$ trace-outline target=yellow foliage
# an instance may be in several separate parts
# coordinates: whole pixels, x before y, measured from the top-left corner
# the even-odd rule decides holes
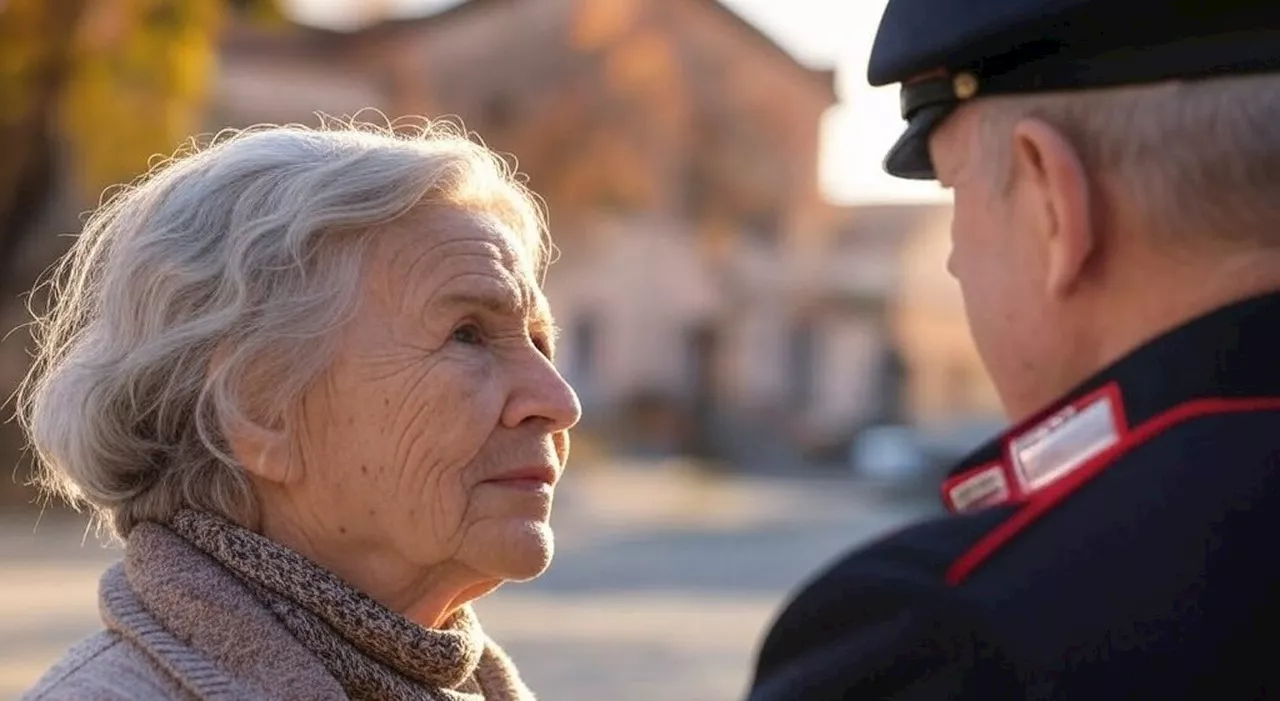
[[[635,34],[611,49],[606,60],[606,71],[611,84],[616,88],[628,91],[640,91],[651,90],[655,84],[666,84],[679,75],[680,69],[671,41],[661,31],[651,30]]]
[[[60,28],[58,24],[64,7],[74,8],[77,4],[48,0],[0,0],[0,124],[11,124],[21,120],[35,107],[35,96],[51,65],[65,47],[57,38]]]
[[[216,37],[224,16],[224,0],[94,0],[80,30],[62,106],[62,122],[83,184],[92,192],[112,183],[130,180],[147,169],[148,161],[154,154],[171,152],[181,140],[197,129],[215,61]]]
[[[16,122],[36,109],[47,109],[36,99],[41,82],[59,77],[57,115],[79,182],[92,194],[113,183],[131,180],[146,170],[153,155],[170,153],[185,138],[199,128],[216,61],[217,40],[231,6],[258,21],[280,20],[279,0],[0,0],[0,124]],[[59,76],[50,67],[63,69]]]
[[[553,183],[546,183],[550,198],[565,205],[587,209],[606,204],[616,207],[638,210],[655,207],[661,186],[656,180],[658,171],[653,166],[651,154],[647,154],[637,141],[612,129],[598,129],[578,135],[580,142],[574,150],[574,155],[559,168]]]
[[[592,51],[605,48],[619,40],[638,24],[641,5],[640,0],[610,0],[606,2],[599,0],[578,0],[575,6],[571,35],[572,45],[579,50]]]
[[[655,30],[638,34],[615,47],[604,60],[606,79],[615,93],[627,97],[637,108],[644,111],[647,119],[656,127],[671,135],[680,131],[689,116],[688,90],[675,46],[670,38]]]

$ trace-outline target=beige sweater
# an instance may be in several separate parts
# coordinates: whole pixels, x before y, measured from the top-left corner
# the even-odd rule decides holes
[[[349,699],[346,692],[317,656],[300,643],[237,577],[198,549],[165,529],[140,527],[131,537],[124,562],[111,567],[101,579],[99,605],[106,629],[77,644],[22,697],[22,701],[167,701],[172,700],[225,701],[321,701]],[[468,700],[478,696],[442,690],[428,698]],[[516,677],[512,678],[514,697],[533,699]]]

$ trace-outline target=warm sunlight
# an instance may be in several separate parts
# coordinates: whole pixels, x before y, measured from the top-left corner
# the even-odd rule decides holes
[[[823,182],[832,199],[840,202],[941,201],[946,195],[935,184],[905,181],[887,177],[880,168],[881,159],[902,128],[896,87],[872,89],[865,82],[865,65],[885,0],[794,0],[784,3],[774,0],[720,0],[768,33],[806,64],[837,66],[841,104],[828,115],[823,150]],[[361,7],[363,12],[377,12],[379,8],[397,15],[419,14],[457,3],[453,0],[289,0],[300,16],[322,23],[341,23]]]

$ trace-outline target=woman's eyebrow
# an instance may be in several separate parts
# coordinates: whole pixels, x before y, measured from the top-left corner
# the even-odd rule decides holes
[[[438,304],[448,307],[478,307],[497,314],[519,316],[523,310],[521,301],[514,295],[490,292],[483,292],[457,291],[444,294],[438,300]]]

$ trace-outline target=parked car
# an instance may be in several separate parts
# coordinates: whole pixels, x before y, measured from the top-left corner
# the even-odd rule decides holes
[[[850,444],[849,461],[851,472],[857,478],[878,482],[895,483],[914,482],[926,478],[930,461],[913,428],[908,425],[872,425],[858,432]]]
[[[850,443],[849,465],[852,476],[870,481],[900,485],[919,484],[931,487],[940,482],[948,471],[967,455],[1001,432],[1006,423],[1000,418],[974,417],[962,420],[920,427],[898,424],[873,425],[858,432]]]
[[[981,416],[932,425],[917,431],[917,441],[941,477],[961,460],[1006,429],[1008,423],[1002,418]]]

